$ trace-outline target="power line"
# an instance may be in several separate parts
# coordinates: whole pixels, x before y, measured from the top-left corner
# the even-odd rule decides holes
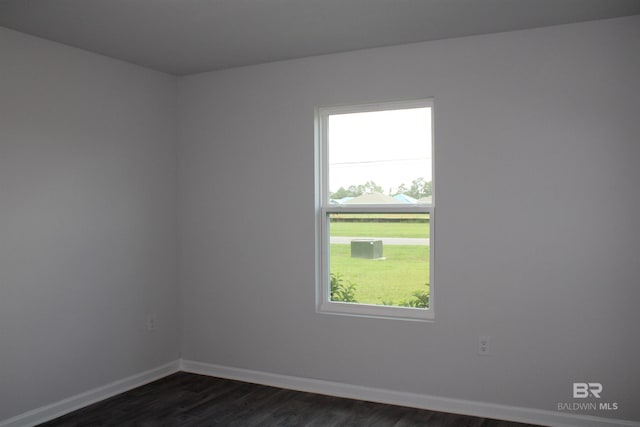
[[[382,160],[360,161],[342,162],[338,162],[330,163],[330,166],[345,166],[349,165],[372,164],[388,164],[411,161],[417,161],[432,160],[428,157],[421,157],[419,158],[393,159],[389,160]]]

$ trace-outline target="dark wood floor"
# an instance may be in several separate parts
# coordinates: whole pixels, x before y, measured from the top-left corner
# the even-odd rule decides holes
[[[97,403],[41,425],[49,427],[94,426],[137,426],[142,427],[171,426],[236,426],[240,427],[263,426],[315,426],[322,427],[343,426],[364,427],[387,426],[402,427],[417,426],[440,427],[525,427],[530,425],[467,416],[443,413],[300,392],[271,387],[180,372],[146,385]]]

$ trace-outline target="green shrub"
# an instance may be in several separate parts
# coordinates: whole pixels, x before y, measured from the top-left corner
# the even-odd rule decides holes
[[[331,301],[348,302],[357,302],[355,298],[355,291],[357,286],[350,282],[346,283],[340,274],[330,273],[330,291]]]
[[[411,299],[403,301],[400,305],[402,306],[416,308],[429,308],[430,297],[429,290],[421,290],[413,293]],[[429,284],[425,282],[425,286],[429,287]]]

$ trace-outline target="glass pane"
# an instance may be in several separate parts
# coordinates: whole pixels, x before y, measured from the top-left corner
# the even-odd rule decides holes
[[[431,157],[432,150],[431,107],[330,115],[328,119],[329,195],[331,203],[345,203],[349,204],[364,203],[431,203],[432,162]]]
[[[328,218],[330,237],[330,256],[329,265],[331,288],[330,301],[393,306],[400,306],[420,308],[429,308],[429,253],[430,215],[425,213],[329,213]]]

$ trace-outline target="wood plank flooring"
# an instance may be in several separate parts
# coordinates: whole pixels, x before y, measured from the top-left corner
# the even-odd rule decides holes
[[[81,409],[41,425],[48,427],[79,427],[91,426],[182,427],[211,426],[240,427],[267,426],[290,427],[410,427],[415,426],[438,427],[534,427],[524,424],[430,411],[288,390],[188,373],[180,372]]]

